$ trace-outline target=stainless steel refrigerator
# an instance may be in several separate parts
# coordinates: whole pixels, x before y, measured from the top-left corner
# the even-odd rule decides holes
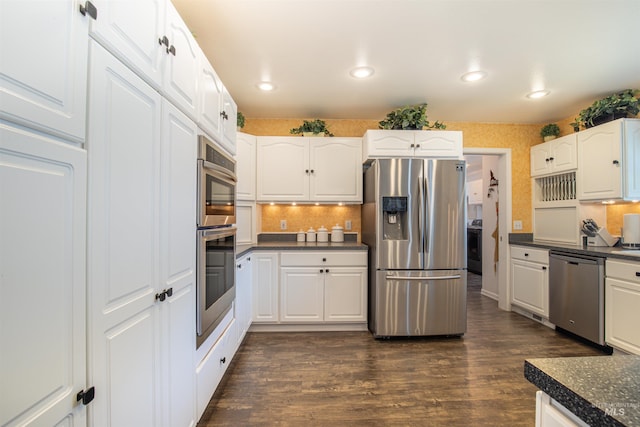
[[[467,286],[466,243],[465,162],[457,160],[415,159],[376,159],[364,173],[364,202],[362,214],[362,239],[369,247],[369,328],[375,337],[411,336],[463,335],[466,331],[466,290]]]

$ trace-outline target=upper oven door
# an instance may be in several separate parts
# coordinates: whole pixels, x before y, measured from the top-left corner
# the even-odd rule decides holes
[[[212,163],[203,160],[199,160],[199,184],[198,192],[199,196],[198,209],[198,227],[207,227],[234,224],[236,220],[236,177],[230,172]]]

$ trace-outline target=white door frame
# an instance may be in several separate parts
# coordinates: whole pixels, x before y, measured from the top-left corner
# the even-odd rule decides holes
[[[493,155],[499,157],[500,170],[504,172],[500,179],[500,191],[498,191],[500,211],[498,217],[498,228],[499,232],[498,247],[500,256],[498,266],[498,307],[503,310],[511,311],[510,296],[509,264],[510,260],[508,237],[511,232],[512,216],[512,168],[511,148],[499,148],[465,147],[463,150],[463,155]]]

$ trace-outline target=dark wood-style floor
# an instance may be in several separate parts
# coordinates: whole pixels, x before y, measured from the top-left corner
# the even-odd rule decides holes
[[[376,340],[367,332],[295,333],[249,333],[197,426],[389,426],[533,426],[535,417],[535,387],[523,377],[523,363],[526,358],[599,355],[603,353],[519,315],[499,310],[495,301],[480,295],[480,277],[470,273],[468,299],[468,332],[461,338],[437,338]]]

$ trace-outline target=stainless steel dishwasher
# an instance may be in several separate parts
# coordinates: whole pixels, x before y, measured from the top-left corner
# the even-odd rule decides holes
[[[558,327],[600,345],[604,346],[604,258],[558,252],[552,250],[549,254],[549,321],[553,323]]]

